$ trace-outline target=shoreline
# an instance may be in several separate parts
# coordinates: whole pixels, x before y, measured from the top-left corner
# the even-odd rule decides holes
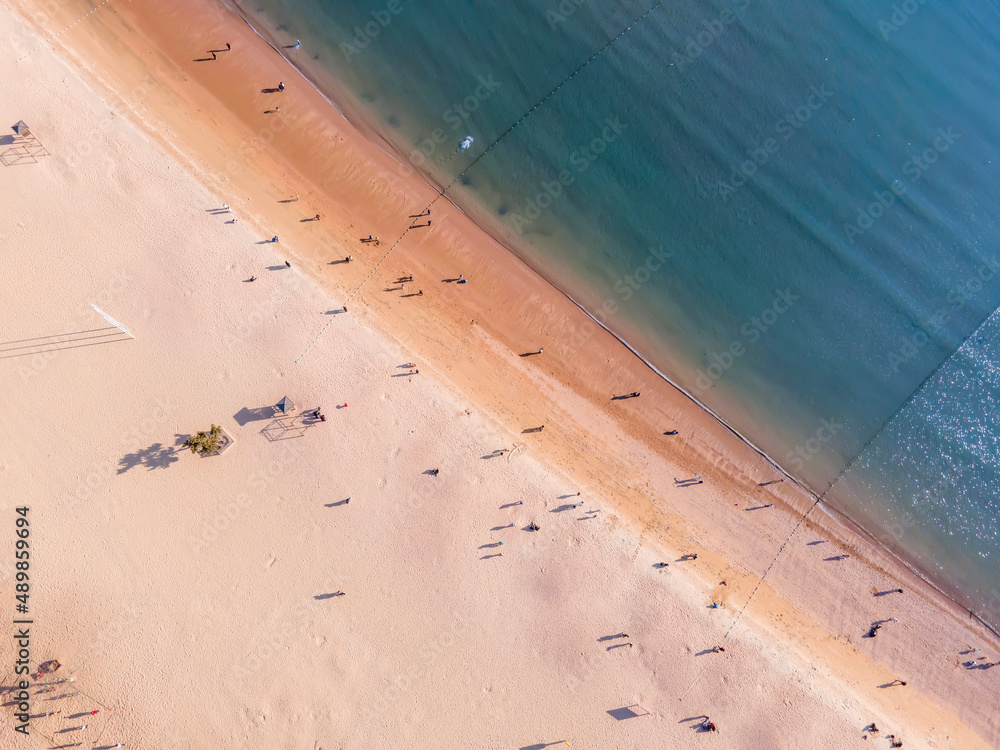
[[[758,459],[762,459],[773,467],[775,463],[762,454],[755,459],[746,453],[754,447],[745,440],[736,441],[738,434],[723,423],[713,427],[705,415],[689,414],[692,408],[688,402],[698,403],[673,386],[684,398],[676,394],[658,397],[653,403],[662,420],[664,414],[684,425],[685,443],[680,446],[674,445],[668,450],[654,444],[648,429],[634,426],[636,422],[651,421],[645,414],[636,414],[628,409],[600,404],[599,394],[610,389],[607,385],[614,382],[635,384],[642,376],[635,364],[603,368],[598,364],[588,364],[577,370],[577,359],[573,359],[573,365],[548,364],[548,358],[542,366],[517,360],[516,349],[500,350],[505,341],[525,340],[523,332],[529,325],[521,326],[505,321],[489,320],[490,313],[497,315],[504,305],[498,303],[471,302],[458,297],[456,290],[452,289],[446,294],[427,296],[436,299],[437,307],[432,309],[432,314],[422,313],[416,316],[412,305],[405,308],[387,298],[377,298],[374,291],[362,296],[363,305],[354,304],[365,320],[396,341],[417,347],[416,351],[427,352],[427,361],[431,362],[437,376],[445,380],[458,392],[469,395],[475,403],[486,404],[485,408],[497,422],[509,425],[513,424],[530,425],[542,420],[550,423],[550,414],[555,420],[580,429],[572,438],[587,434],[583,428],[595,428],[594,434],[600,434],[601,430],[620,429],[628,442],[624,444],[606,446],[609,453],[635,453],[640,464],[640,446],[652,454],[668,459],[674,465],[696,466],[710,478],[711,485],[724,495],[738,493],[740,498],[747,496],[748,492],[774,498],[786,505],[793,511],[801,508],[805,501],[801,498],[802,488],[773,487],[765,493],[747,486],[746,479],[764,478]],[[582,307],[546,280],[531,280],[530,275],[535,272],[517,258],[479,260],[478,272],[465,271],[474,280],[487,278],[490,266],[501,266],[507,286],[521,282],[530,293],[538,295],[538,299],[529,300],[541,308],[542,312],[531,312],[524,306],[514,310],[509,317],[517,319],[517,312],[526,312],[529,321],[537,324],[535,330],[556,328],[556,334],[577,330],[569,312],[554,326],[546,325],[553,320],[548,310],[564,311],[570,306],[602,325]],[[435,250],[423,237],[414,241],[420,251],[409,253],[414,257],[406,259],[393,258],[390,267],[396,267],[402,276],[406,268],[396,264],[408,262],[426,267],[428,278],[436,271],[465,267],[473,263],[468,250],[464,254],[458,249],[466,235],[450,226],[441,231],[446,235],[437,241],[446,246],[446,250]],[[669,495],[666,475],[659,471],[660,476],[653,479],[664,489],[650,488],[648,481],[645,487],[636,482],[617,498],[621,511],[631,514],[635,526],[660,523],[662,515],[656,508],[657,503]],[[353,288],[353,282],[339,277],[332,280],[323,276],[331,243],[327,236],[302,238],[302,231],[287,219],[284,226],[280,226],[281,234],[295,237],[294,242],[304,248],[296,257],[303,257],[310,273],[323,281],[325,287],[338,289],[342,292]],[[542,455],[550,458],[555,455],[555,464],[565,470],[572,477],[582,480],[583,486],[601,485],[609,473],[608,467],[626,465],[609,458],[597,469],[583,467],[581,451],[557,442],[553,444],[545,443],[528,450],[537,450]],[[484,385],[478,362],[500,363],[509,373],[518,375],[521,379],[502,393],[500,397],[492,399],[486,397],[496,381],[489,381]],[[594,348],[606,352],[618,352],[622,348],[629,350],[628,344],[617,337],[608,329],[590,333],[584,341],[594,343]],[[442,356],[442,352],[449,349],[452,341],[470,341],[469,350],[476,359],[472,364],[460,362],[458,356]],[[546,399],[546,406],[517,399],[516,394],[522,383],[533,383]],[[418,342],[431,326],[438,325],[454,336],[452,340],[442,337],[436,348]],[[562,403],[587,404],[598,413],[577,421],[569,418],[568,410],[558,408]],[[349,239],[350,235],[367,234],[367,230],[348,227],[339,233],[340,246],[349,252],[362,253]],[[354,184],[359,185],[367,180],[367,171],[373,162],[369,160],[353,173]],[[385,158],[396,162],[396,169],[407,171],[405,166],[376,144],[368,144],[372,148],[380,150]],[[472,309],[474,325],[470,326],[457,322],[458,317]],[[418,195],[426,194],[431,185],[425,182],[423,188],[412,185],[412,181],[405,187]],[[345,223],[349,222],[355,211],[340,209],[333,207],[334,215],[346,217]],[[232,183],[210,183],[208,189],[219,193],[221,188],[232,190]],[[698,537],[697,528],[704,527],[703,517],[693,517],[691,533]],[[565,298],[560,302],[541,298],[545,293],[552,297],[554,292],[544,292],[547,286]],[[878,559],[887,555],[893,559],[890,551],[879,545],[871,557]],[[483,332],[484,326],[476,322],[480,316],[475,310],[483,311],[485,320],[492,324],[487,332]],[[480,246],[509,253],[495,242],[480,241]],[[285,157],[272,157],[268,166],[293,163]],[[748,585],[753,581],[751,565],[741,561],[737,566],[750,569],[745,576]],[[387,197],[392,189],[391,185],[388,190],[372,192],[376,199]],[[547,351],[557,351],[561,344],[545,341]],[[668,537],[665,547],[677,548],[677,539],[672,540]],[[573,390],[573,383],[579,386],[576,401],[568,391]],[[730,431],[730,436],[717,434],[719,425]],[[656,538],[665,532],[653,527],[650,533]],[[364,211],[363,207],[358,213],[377,216],[379,211]],[[589,386],[579,387],[590,375],[594,376]],[[594,442],[598,454],[606,447],[599,442]],[[335,203],[328,197],[322,204],[324,208]],[[141,16],[144,10],[133,8],[128,11]],[[555,335],[556,342],[565,342],[567,337]],[[167,36],[171,29],[164,24],[162,34]],[[264,192],[281,192],[265,185]],[[449,316],[452,322],[441,323],[442,316]],[[642,390],[662,388],[643,384]],[[320,203],[319,199],[307,196],[305,200]],[[306,341],[314,335],[315,330],[305,334]],[[460,209],[449,202],[454,212],[461,213]],[[463,214],[465,223],[475,224]],[[375,219],[383,226],[387,220],[383,219]],[[524,441],[511,431],[513,439]],[[365,147],[355,142],[353,146],[360,149]],[[370,264],[361,263],[363,272]],[[907,571],[908,575],[920,576],[912,571]],[[744,540],[737,547],[751,543]],[[693,439],[689,443],[687,436],[690,432]],[[643,474],[636,471],[636,475],[640,480]],[[324,257],[320,265],[316,257]],[[754,559],[756,555],[748,555],[746,559]],[[249,22],[239,16],[245,23],[253,28]],[[324,220],[329,216],[329,212],[324,212]],[[324,221],[322,232],[329,222]],[[615,359],[624,356],[614,353]],[[765,541],[762,546],[766,549],[769,545]],[[405,184],[400,181],[392,184],[399,185]],[[684,539],[686,535],[682,533],[679,539]],[[711,573],[706,573],[705,578],[711,577]],[[742,559],[737,551],[736,559]],[[419,318],[414,325],[413,317]],[[316,92],[325,100],[326,96]],[[826,507],[828,514],[833,510]],[[238,132],[234,126],[231,132]],[[570,372],[577,372],[570,378]],[[538,414],[540,407],[544,414]],[[735,444],[742,441],[742,447]],[[527,344],[523,348],[531,349]]]
[[[820,493],[801,483],[776,460],[749,438],[734,427],[723,417],[658,368],[627,340],[589,310],[542,271],[529,263],[513,248],[507,245],[463,210],[460,205],[450,198],[447,191],[459,182],[464,171],[454,177],[448,186],[440,185],[427,174],[416,169],[358,113],[357,117],[351,117],[352,109],[344,109],[336,102],[336,95],[324,91],[323,86],[281,51],[275,40],[254,25],[255,20],[235,2],[218,0],[225,8],[244,21],[260,38],[310,85],[345,120],[368,137],[370,142],[398,164],[401,169],[408,169],[439,195],[431,203],[442,197],[456,210],[462,213],[486,235],[543,279],[557,293],[563,296],[592,321],[613,337],[639,361],[659,378],[686,398],[698,409],[716,421],[720,427],[728,431],[768,463],[798,490],[822,506],[827,512],[841,518],[840,523],[849,526],[857,534],[865,537],[868,543],[893,559],[950,603],[954,611],[968,612],[978,623],[1000,639],[1000,623],[993,624],[985,620],[976,612],[959,601],[960,596],[970,600],[974,598],[963,590],[952,591],[932,574],[913,561],[901,550],[895,550],[881,541],[861,523],[846,513],[827,504],[823,498],[850,469],[852,464],[848,464],[824,492]],[[800,520],[805,521],[812,512],[811,507]],[[987,603],[985,599],[979,604],[984,608]],[[341,96],[347,93],[338,89]]]

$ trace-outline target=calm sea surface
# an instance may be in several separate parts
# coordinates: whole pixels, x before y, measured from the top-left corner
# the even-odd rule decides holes
[[[1000,365],[1000,171],[1000,11],[994,2],[727,0],[657,4],[655,0],[534,0],[418,2],[414,0],[240,0],[253,24],[324,89],[335,85],[337,103],[442,186],[465,211],[807,486],[854,519],[994,625],[1000,624]],[[597,51],[651,11],[491,148],[496,140]]]

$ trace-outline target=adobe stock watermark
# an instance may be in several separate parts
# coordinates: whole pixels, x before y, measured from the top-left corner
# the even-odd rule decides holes
[[[217,176],[218,182],[224,182],[228,179],[233,179],[242,174],[248,163],[254,160],[257,156],[266,154],[265,146],[271,145],[276,137],[298,119],[293,115],[288,117],[282,116],[274,116],[267,121],[271,124],[262,127],[257,130],[254,138],[242,139],[237,149],[237,158],[230,159],[224,166],[224,173]]]
[[[59,357],[61,352],[74,347],[60,348],[57,341],[50,350],[28,355],[18,360],[17,369],[22,382],[27,382],[45,371],[54,360]],[[93,299],[93,303],[103,308],[114,308],[113,301],[127,289],[134,277],[120,269],[115,269],[109,273],[110,281]],[[95,325],[100,316],[93,309],[90,304],[81,304],[77,314],[65,325],[62,333],[51,338],[68,337],[84,332],[88,332],[87,327]],[[66,341],[61,343],[75,344],[75,342]]]
[[[941,307],[929,318],[922,323],[918,329],[908,336],[901,338],[899,347],[889,354],[888,361],[893,373],[898,373],[902,366],[916,358],[922,350],[931,343],[931,337],[939,334],[951,319],[951,310],[962,309],[984,289],[987,283],[1000,274],[1000,264],[987,258],[974,274],[949,289],[945,297],[947,305]]]
[[[605,119],[600,136],[594,138],[586,145],[577,149],[571,153],[568,160],[573,169],[562,169],[553,180],[542,180],[538,185],[538,192],[526,199],[521,209],[511,214],[510,219],[516,231],[520,232],[539,218],[543,212],[564,194],[566,188],[571,185],[597,161],[610,145],[620,138],[628,126],[617,117]]]
[[[662,245],[658,247],[650,247],[644,260],[633,266],[631,270],[618,278],[612,286],[616,296],[606,297],[597,308],[587,310],[592,317],[586,317],[579,326],[567,322],[564,334],[570,345],[575,348],[582,348],[596,334],[605,330],[602,326],[608,325],[607,319],[619,312],[620,308],[616,297],[621,297],[623,301],[628,301],[646,284],[656,276],[667,265],[667,261],[678,254],[676,250],[666,250]]]
[[[790,287],[783,290],[776,290],[770,305],[757,315],[753,316],[740,327],[741,338],[735,340],[726,348],[719,352],[712,352],[707,358],[709,363],[705,370],[697,369],[693,392],[699,396],[709,389],[748,351],[748,347],[757,343],[800,298]]]
[[[834,95],[824,83],[817,86],[811,86],[808,94],[799,106],[786,112],[774,125],[774,136],[766,139],[757,146],[746,150],[748,159],[731,168],[728,178],[719,181],[716,187],[717,195],[726,201],[775,156],[812,118],[815,113],[821,110]]]
[[[349,62],[356,56],[360,54],[391,24],[395,17],[402,13],[404,9],[403,0],[390,0],[383,9],[370,11],[371,20],[366,22],[363,26],[357,26],[353,28],[354,34],[349,42],[341,42],[339,47],[345,58]]]
[[[283,275],[283,284],[271,286],[266,297],[254,304],[252,309],[238,317],[235,323],[235,327],[226,331],[223,337],[225,348],[232,349],[241,343],[256,335],[257,330],[268,322],[275,321],[281,313],[287,309],[290,299],[299,295],[303,287],[304,279],[296,273]]]
[[[799,472],[803,471],[807,463],[820,454],[824,446],[846,427],[845,423],[833,418],[821,420],[821,425],[814,434],[802,443],[796,446],[786,454],[785,460],[794,470]]]
[[[65,178],[84,168],[80,161],[94,153],[101,155],[106,152],[106,148],[95,132],[92,137],[79,137],[72,143],[72,149],[59,154],[59,158],[54,163],[55,168]],[[134,114],[138,112],[139,107],[147,97],[161,86],[160,82],[168,72],[161,66],[156,66],[153,71],[145,74],[140,82],[130,89],[128,97],[119,97],[118,101],[126,109]]]
[[[236,522],[245,511],[250,508],[268,486],[285,473],[285,469],[300,453],[301,449],[289,446],[282,442],[278,454],[266,466],[258,467],[247,481],[248,491],[241,492],[230,499],[226,499],[218,504],[214,518],[202,524],[201,532],[189,536],[188,540],[192,553],[198,554],[216,541],[223,532]]]
[[[121,463],[112,464],[105,461],[95,461],[79,472],[75,492],[65,493],[61,499],[65,503],[63,511],[68,511],[89,500],[95,491],[111,478],[121,473]],[[141,445],[155,435],[160,434],[164,426],[175,414],[178,405],[167,397],[158,399],[154,405],[146,410],[142,421],[135,424],[127,434],[129,445]]]
[[[501,83],[490,74],[486,76],[481,75],[477,76],[477,85],[473,91],[460,102],[453,102],[442,114],[442,120],[450,126],[451,133],[439,127],[432,131],[428,138],[420,140],[417,144],[417,150],[410,153],[409,160],[411,164],[417,167],[423,166],[427,160],[439,152],[441,146],[448,143],[451,148],[437,161],[438,165],[442,164],[445,158],[454,156],[458,147],[460,128],[473,114],[501,88]]]
[[[957,487],[957,483],[953,477],[943,476],[936,481],[920,498],[915,500],[911,509],[903,513],[901,517],[887,526],[886,529],[897,542],[901,542],[906,534],[907,530],[912,529],[936,504],[939,509],[943,503],[939,498],[947,496],[947,492]],[[950,514],[939,515],[946,523],[950,524]],[[951,528],[945,531],[951,532]],[[938,500],[937,504],[933,500]]]
[[[630,272],[621,276],[613,286],[614,291],[626,302],[641,288],[662,269],[667,260],[676,256],[676,250],[664,250],[662,244],[659,248],[650,247],[647,255],[643,262],[633,267]],[[617,305],[614,310],[610,310],[611,314],[617,311]],[[607,307],[607,301],[602,307]],[[609,302],[615,302],[609,298]]]
[[[551,30],[554,30],[560,25],[564,23],[584,5],[592,0],[561,0],[555,7],[547,10],[545,16]]]
[[[448,620],[450,626],[437,632],[428,640],[423,643],[418,651],[414,653],[413,660],[402,673],[396,676],[375,699],[367,701],[359,726],[367,726],[377,721],[397,704],[400,697],[413,690],[423,681],[435,667],[442,654],[451,650],[455,643],[461,639],[469,628],[475,624],[475,620],[464,610],[457,610]]]
[[[878,22],[878,28],[884,40],[888,40],[890,35],[900,30],[921,7],[927,3],[927,0],[904,0],[901,2],[892,4],[892,12],[888,19],[883,19]]]
[[[672,55],[673,63],[680,71],[687,67],[700,57],[736,22],[738,15],[749,7],[751,0],[732,0],[735,10],[726,8],[715,18],[702,22],[703,30],[692,36],[688,36],[685,40],[682,52],[674,51]]]
[[[873,192],[874,201],[867,206],[857,209],[857,217],[855,223],[846,223],[842,226],[848,239],[853,246],[857,237],[865,234],[886,212],[897,200],[905,195],[906,187],[898,180],[893,180],[889,190],[881,191],[877,190]],[[932,144],[916,155],[912,155],[901,167],[901,171],[910,178],[911,183],[918,184],[927,171],[962,137],[950,127],[939,128]]]

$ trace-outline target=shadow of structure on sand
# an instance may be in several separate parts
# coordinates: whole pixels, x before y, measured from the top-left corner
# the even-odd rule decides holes
[[[261,431],[269,441],[274,442],[282,440],[297,438],[304,436],[307,429],[312,425],[303,423],[298,416],[289,416],[276,418],[264,428]]]
[[[102,328],[4,342],[0,342],[0,359],[5,359],[39,354],[121,341],[130,341],[132,338],[114,326]]]
[[[608,714],[619,721],[651,715],[652,714],[637,704],[606,711]],[[643,712],[641,713],[637,712],[636,709]]]
[[[256,421],[260,421],[273,418],[278,410],[273,406],[265,406],[252,409],[245,407],[232,416],[238,425],[242,427],[251,422]]]
[[[181,444],[187,439],[188,435],[175,435],[175,445],[171,447],[165,446],[161,443],[155,443],[150,446],[125,455],[120,460],[117,474],[122,474],[137,466],[145,466],[150,471],[159,468],[166,468],[180,459],[179,455],[182,451]]]

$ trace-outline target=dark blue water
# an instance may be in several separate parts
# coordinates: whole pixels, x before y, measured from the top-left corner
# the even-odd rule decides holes
[[[462,208],[817,494],[852,517],[995,624],[1000,621],[998,520],[995,324],[982,325],[1000,305],[998,83],[1000,67],[1000,13],[994,3],[710,0],[688,3],[513,0],[505,3],[380,1],[261,0],[245,10],[280,46],[302,39],[302,48],[286,53],[323,85],[337,86],[337,100],[442,187]],[[474,160],[573,71],[649,9],[654,10],[560,88],[472,166]],[[466,135],[475,138],[467,152],[457,146]]]

